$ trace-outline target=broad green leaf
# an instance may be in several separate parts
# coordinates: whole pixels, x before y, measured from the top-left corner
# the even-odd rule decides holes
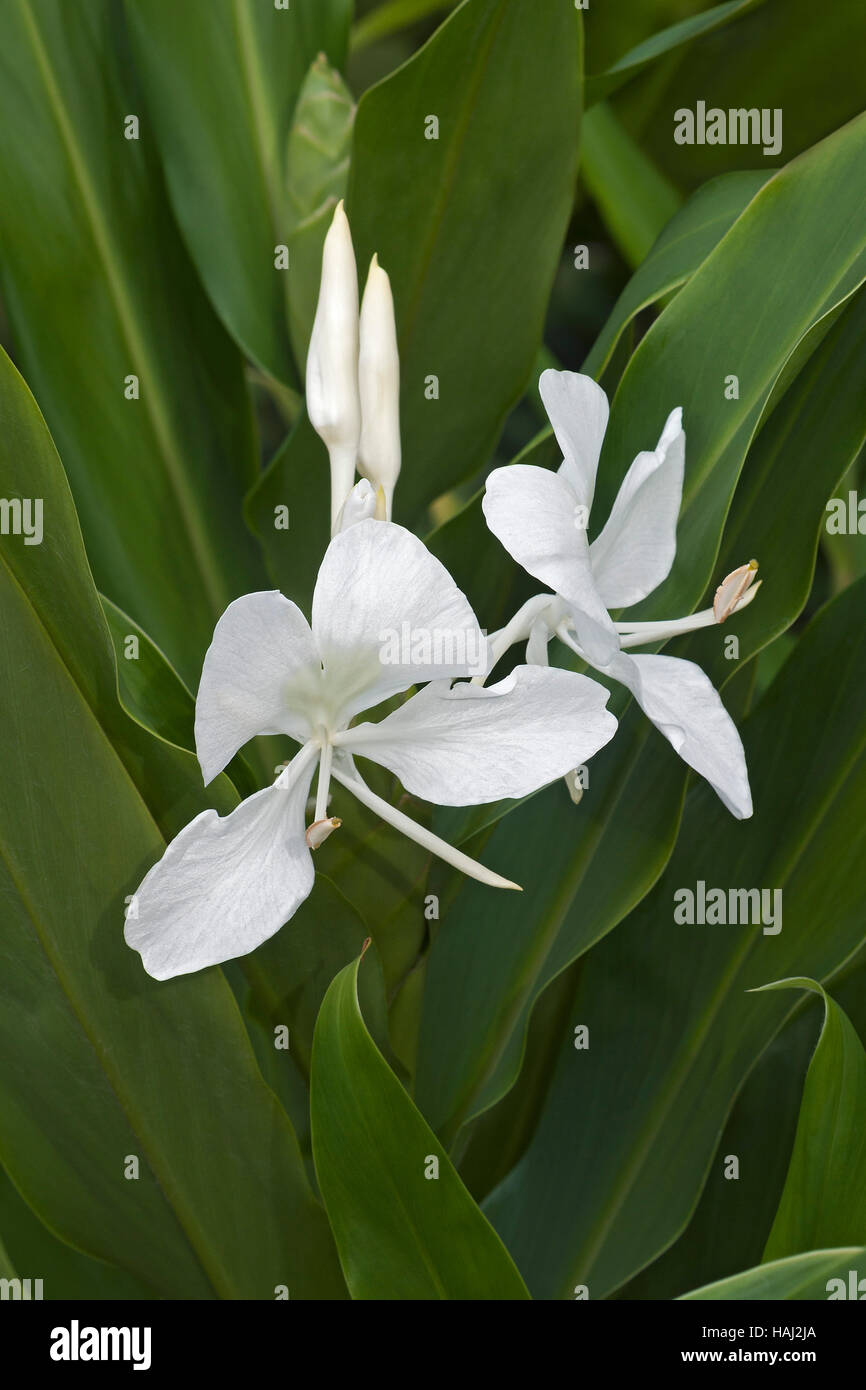
[[[309,65],[321,50],[338,66],[344,59],[352,8],[351,0],[297,0],[279,10],[270,0],[213,0],[205,6],[168,0],[127,0],[126,9],[134,52],[176,216],[198,270],[219,315],[249,357],[281,382],[296,383],[287,330],[286,302],[292,293],[293,269],[275,268],[275,248],[287,244],[294,219],[287,190],[286,143],[294,107]]]
[[[866,290],[856,292],[771,414],[749,452],[725,526],[716,574],[719,578],[755,556],[765,583],[756,601],[720,628],[711,628],[669,645],[670,653],[697,661],[717,682],[726,679],[734,666],[727,647],[729,636],[736,635],[740,663],[786,629],[806,603],[812,584],[817,546],[826,522],[825,501],[837,488],[866,440],[866,354],[862,351],[866,326]],[[712,602],[712,584],[703,599]]]
[[[63,0],[12,0],[0,12],[0,158],[4,192],[0,212],[0,284],[18,359],[42,407],[69,471],[97,583],[162,644],[185,678],[191,680],[217,617],[232,597],[261,583],[258,556],[239,519],[241,500],[256,471],[254,432],[238,354],[215,318],[197,282],[168,210],[150,131],[129,71],[121,62],[115,8],[101,0],[83,0],[74,24]],[[129,112],[141,114],[140,139],[124,139],[124,119]]]
[[[42,1297],[47,1301],[66,1299],[100,1299],[135,1300],[154,1298],[151,1290],[124,1270],[90,1258],[58,1239],[38,1219],[15,1189],[9,1177],[0,1168],[0,1277],[42,1280]],[[4,1266],[4,1242],[7,1248]]]
[[[0,358],[0,476],[6,497],[38,495],[44,500],[44,543],[29,547],[15,534],[3,537],[0,570],[4,638],[0,652],[0,717],[8,734],[0,815],[0,881],[3,970],[0,985],[0,1160],[41,1220],[64,1240],[91,1256],[117,1263],[165,1297],[273,1298],[276,1285],[287,1284],[295,1297],[338,1297],[342,1286],[323,1211],[309,1189],[294,1132],[259,1071],[234,999],[218,969],[160,984],[147,977],[122,935],[125,902],[165,847],[150,804],[165,799],[165,820],[188,820],[208,802],[188,768],[193,757],[146,733],[118,704],[112,647],[60,463],[35,403],[8,358]],[[140,1163],[138,1180],[124,1176],[130,1155]]]
[[[622,126],[614,112],[605,102],[586,113],[583,126],[582,177],[614,242],[632,268],[641,264],[659,235],[676,213],[682,200],[681,195],[668,177],[660,172],[639,145]]]
[[[851,1269],[859,1272],[866,1267],[866,1249],[860,1247],[810,1251],[765,1264],[682,1295],[683,1300],[730,1301],[818,1300],[831,1297],[840,1280],[845,1289],[849,1289]]]
[[[357,991],[358,961],[341,970],[327,993],[315,1029],[312,1063],[312,1140],[316,1171],[350,1292],[355,1299],[443,1299],[506,1300],[527,1298],[526,1288],[506,1250],[464,1186],[450,1160],[377,1049],[361,1016]]]
[[[737,19],[762,4],[765,0],[728,0],[667,27],[633,48],[603,73],[586,77],[586,106],[590,107],[611,94],[660,58],[667,56],[681,46],[712,32]]]
[[[641,310],[676,290],[690,278],[730,228],[770,175],[747,171],[722,176],[701,186],[667,224],[618,299],[613,311],[581,368],[584,372],[598,378],[606,367],[625,328]]]
[[[846,1014],[814,979],[794,978],[763,986],[763,990],[806,989],[822,996],[825,1011],[822,1029],[805,1081],[796,1138],[784,1190],[764,1254],[765,1262],[837,1242],[842,1231],[850,1242],[866,1236],[866,1051]]]
[[[505,1092],[519,1065],[527,1017],[540,991],[576,957],[613,927],[648,889],[667,860],[676,832],[686,770],[637,709],[631,708],[614,739],[589,765],[589,787],[579,807],[573,807],[561,787],[553,787],[514,811],[504,802],[476,818],[438,812],[436,829],[455,840],[503,816],[482,855],[532,892],[517,899],[465,883],[450,906],[430,958],[416,1088],[417,1100],[433,1125],[450,1136],[458,1120],[479,1112]],[[725,532],[717,579],[755,554],[761,559],[767,582],[750,609],[725,625],[667,645],[667,652],[698,661],[721,686],[754,653],[795,619],[808,596],[826,500],[866,438],[866,358],[861,350],[866,324],[866,295],[858,292],[777,407],[752,448]],[[737,636],[738,660],[729,659],[728,637]],[[478,557],[482,541],[468,552]]]
[[[732,1101],[756,1060],[792,1011],[781,995],[758,1001],[746,991],[798,968],[823,981],[859,949],[864,939],[862,890],[854,871],[866,844],[866,713],[862,698],[866,653],[858,622],[866,588],[861,582],[832,602],[811,625],[742,731],[757,810],[751,821],[736,822],[702,783],[690,793],[677,847],[659,884],[622,925],[592,952],[582,970],[575,1005],[539,1127],[525,1156],[488,1202],[488,1209],[537,1297],[564,1297],[576,1283],[588,1284],[593,1298],[611,1292],[664,1249],[689,1220]],[[710,887],[758,889],[783,893],[782,930],[766,935],[761,925],[687,926],[674,921],[675,892]],[[574,1051],[569,1034],[576,1024],[589,1028],[590,1050]]]
[[[359,265],[365,268],[374,251],[391,277],[397,314],[401,367],[404,466],[396,496],[397,519],[411,525],[433,498],[474,473],[488,456],[507,413],[525,388],[542,335],[545,310],[573,200],[581,104],[581,16],[572,6],[546,3],[541,24],[537,0],[465,0],[411,60],[361,98],[356,121],[348,204]],[[438,399],[430,399],[430,377],[438,378]],[[435,132],[427,117],[438,119],[438,139],[425,138]]]
[[[720,1140],[700,1202],[688,1226],[672,1247],[619,1293],[625,1299],[664,1299],[675,1297],[700,1284],[709,1283],[759,1264],[778,1208],[794,1143],[804,1082],[822,1020],[819,998],[805,992],[793,1017],[763,1053],[738,1096]],[[833,994],[859,1031],[866,1031],[866,952],[862,951],[832,978]],[[725,1179],[726,1156],[735,1153],[741,1161],[738,1181]]]

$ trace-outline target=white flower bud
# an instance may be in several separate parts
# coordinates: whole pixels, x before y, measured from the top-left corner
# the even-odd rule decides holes
[[[360,337],[359,378],[362,420],[358,466],[360,472],[377,488],[381,487],[385,494],[387,519],[391,517],[393,492],[401,467],[400,419],[399,410],[400,373],[393,301],[389,278],[374,255],[370,268],[360,313]]]
[[[311,423],[328,448],[331,468],[331,517],[334,524],[354,482],[361,423],[361,410],[358,381],[359,323],[357,270],[348,219],[342,201],[338,204],[324,244],[320,291],[307,359],[306,376],[306,404]]]

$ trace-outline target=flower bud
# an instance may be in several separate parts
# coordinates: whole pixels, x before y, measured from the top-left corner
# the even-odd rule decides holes
[[[384,490],[387,520],[391,517],[393,493],[401,465],[400,419],[399,409],[400,373],[394,308],[389,278],[374,255],[370,268],[360,313],[360,353],[358,370],[362,418],[358,467],[360,472],[376,487]]]
[[[331,468],[331,517],[333,526],[354,483],[361,424],[361,411],[358,380],[359,324],[357,270],[349,225],[342,201],[338,204],[324,244],[320,291],[307,359],[306,376],[306,402],[310,421],[328,448]]]

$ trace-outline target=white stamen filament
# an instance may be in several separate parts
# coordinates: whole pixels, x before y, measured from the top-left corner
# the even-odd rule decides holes
[[[314,819],[315,823],[326,820],[332,766],[333,750],[332,745],[327,735],[323,729],[322,733],[321,752],[318,775],[316,801]]]
[[[660,641],[709,626],[718,625],[714,609],[711,607],[680,619],[643,622],[626,621],[614,623],[616,630],[621,636],[621,645],[623,649]],[[758,582],[750,587],[739,601],[732,612],[738,612],[750,604],[756,596],[762,582]]]
[[[463,873],[489,886],[522,891],[519,885],[502,877],[473,860],[417,823],[374,793],[360,777],[356,770],[351,776],[334,767],[332,775],[363,804],[402,833]]]

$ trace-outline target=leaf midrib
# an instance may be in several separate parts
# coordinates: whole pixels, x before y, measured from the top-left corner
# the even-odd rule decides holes
[[[142,385],[141,401],[150,420],[159,451],[207,596],[215,612],[221,611],[228,599],[219,564],[212,552],[206,530],[201,524],[195,498],[186,480],[183,464],[183,451],[162,403],[156,375],[152,373],[147,348],[135,322],[135,311],[125,288],[110,234],[103,216],[43,39],[28,0],[17,0],[39,71],[91,232],[96,249],[106,271],[106,284],[113,302],[119,327]]]

